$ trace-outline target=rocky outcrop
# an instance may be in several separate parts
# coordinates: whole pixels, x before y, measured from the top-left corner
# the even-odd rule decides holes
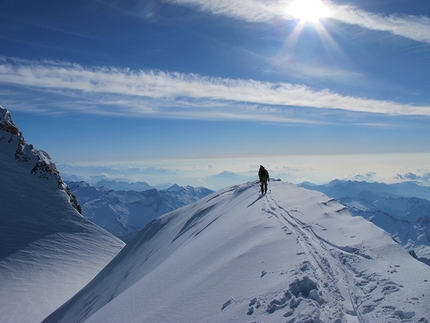
[[[12,119],[9,111],[0,106],[0,144],[5,144],[9,145],[10,151],[14,154],[14,158],[17,162],[28,163],[30,174],[46,180],[53,180],[57,182],[58,187],[66,192],[70,198],[71,205],[80,213],[82,213],[81,208],[77,201],[76,196],[72,194],[66,184],[64,183],[56,166],[49,155],[44,151],[35,149],[32,144],[27,144],[21,132]]]

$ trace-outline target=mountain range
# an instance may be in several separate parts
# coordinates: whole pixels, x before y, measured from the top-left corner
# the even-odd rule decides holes
[[[48,154],[26,143],[7,110],[0,108],[0,167],[2,178],[0,186],[0,317],[2,322],[26,323],[79,322],[216,322],[355,323],[430,323],[430,268],[413,257],[385,231],[359,216],[354,216],[347,207],[320,192],[299,187],[287,182],[271,181],[271,191],[266,195],[260,195],[257,181],[229,186],[152,220],[126,245],[114,236],[82,216],[75,196],[64,182]],[[183,190],[175,185],[171,190]]]
[[[342,180],[337,179],[323,185],[316,185],[309,182],[300,183],[299,186],[306,188],[320,191],[333,198],[341,198],[347,196],[353,197],[363,191],[367,191],[375,193],[383,197],[415,197],[430,200],[430,186],[422,186],[412,182],[406,182],[391,184],[373,182]]]
[[[395,184],[373,183],[354,181],[344,181],[336,180],[324,185],[316,185],[309,183],[302,183],[300,186],[319,191],[324,193],[330,197],[336,198],[339,202],[346,206],[356,215],[361,216],[375,224],[391,234],[391,236],[413,254],[417,256],[422,261],[430,265],[430,202],[427,198],[430,187],[421,186],[408,182]],[[413,195],[421,196],[422,198],[413,197]]]
[[[196,201],[214,191],[201,187],[195,188],[190,186],[182,187],[175,184],[165,190],[159,190],[137,183],[119,182],[112,180],[108,181],[104,180],[97,183],[98,187],[95,187],[85,182],[66,182],[72,192],[77,198],[82,209],[82,213],[84,217],[105,229],[127,243],[149,222],[166,213],[178,208]],[[114,187],[121,188],[147,188],[141,191],[133,190],[113,190]],[[109,184],[107,189],[105,184]]]
[[[209,195],[195,202],[153,220],[83,289],[44,320],[43,323],[60,322],[271,322],[303,323],[308,322],[330,322],[343,323],[360,322],[385,323],[428,322],[430,310],[430,267],[416,260],[384,231],[361,217],[353,216],[345,206],[319,192],[304,189],[285,182],[272,182],[271,194],[260,196],[256,181],[232,186]]]
[[[119,191],[119,190],[124,191],[144,191],[149,190],[154,188],[148,184],[149,183],[139,181],[130,183],[131,182],[124,181],[118,180],[120,181],[106,179],[102,179],[95,183],[93,186],[98,188],[102,188]]]

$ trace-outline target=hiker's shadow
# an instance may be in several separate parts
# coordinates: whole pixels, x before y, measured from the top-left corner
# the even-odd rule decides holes
[[[264,197],[264,195],[260,195],[256,200],[247,206],[247,208],[248,208],[254,204],[259,200]]]

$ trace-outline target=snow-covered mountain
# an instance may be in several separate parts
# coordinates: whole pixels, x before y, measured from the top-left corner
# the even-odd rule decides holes
[[[124,245],[120,240],[82,217],[77,211],[78,207],[76,200],[62,180],[56,167],[46,152],[36,149],[31,145],[26,143],[20,131],[11,118],[10,112],[0,107],[0,268],[0,322],[24,323],[39,322],[83,287],[119,252]]]
[[[430,264],[430,201],[426,199],[408,196],[415,194],[426,197],[426,193],[430,188],[419,186],[413,183],[389,184],[348,181],[341,181],[337,180],[325,185],[300,184],[302,186],[323,192],[329,196],[335,198],[341,203],[346,206],[356,215],[361,216],[377,225],[389,233],[408,250],[415,253],[423,262]]]
[[[430,322],[430,267],[416,260],[384,231],[361,217],[353,216],[345,206],[319,192],[303,189],[288,183],[273,181],[271,185],[271,193],[261,197],[258,192],[258,183],[252,182],[227,188],[207,196],[196,202],[159,217],[146,226],[87,286],[42,322],[87,322],[283,322],[368,323]]]
[[[331,197],[336,198],[341,198],[347,196],[353,197],[363,191],[367,191],[375,193],[383,197],[398,197],[402,196],[407,197],[416,197],[430,200],[430,187],[426,186],[420,186],[413,182],[405,182],[393,184],[379,183],[371,183],[363,181],[339,180],[336,179],[327,184],[321,185],[317,185],[307,182],[298,185],[302,187],[315,190],[322,192]]]
[[[182,187],[175,184],[166,190],[160,190],[152,189],[144,191],[119,191],[108,189],[104,187],[94,187],[84,182],[67,182],[72,193],[75,194],[82,208],[82,213],[84,217],[105,229],[126,242],[129,242],[145,225],[161,215],[196,201],[214,191],[202,187],[195,188],[190,186]]]
[[[209,187],[213,187],[219,189],[229,186],[239,184],[245,182],[254,180],[257,176],[257,171],[253,174],[240,175],[230,171],[224,171],[218,174],[209,176],[204,179],[204,183]]]
[[[93,186],[98,187],[103,187],[107,189],[119,191],[119,190],[124,191],[144,191],[149,190],[154,188],[147,183],[145,182],[132,182],[122,181],[103,179],[93,185]]]
[[[423,199],[404,197],[395,198],[391,197],[384,198],[380,197],[375,194],[367,194],[364,191],[361,196],[356,198],[346,197],[338,199],[339,202],[346,206],[356,215],[361,216],[375,224],[391,234],[395,240],[402,244],[408,250],[413,251],[419,259],[430,265],[430,201]]]

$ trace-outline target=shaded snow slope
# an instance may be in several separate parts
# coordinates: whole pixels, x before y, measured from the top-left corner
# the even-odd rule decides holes
[[[107,230],[127,243],[148,223],[158,217],[173,210],[191,203],[213,192],[211,190],[201,187],[195,188],[190,186],[182,187],[175,185],[166,190],[160,190],[152,189],[140,192],[132,190],[128,191],[119,191],[103,188],[96,188],[84,182],[68,182],[71,192],[75,194],[82,207],[82,213],[84,217]]]
[[[280,322],[370,323],[428,322],[430,310],[430,268],[413,258],[385,232],[363,218],[352,216],[347,208],[321,193],[300,188],[288,183],[271,182],[271,193],[264,196],[258,195],[258,183],[254,182],[227,188],[212,194],[194,203],[160,217],[146,226],[99,275],[75,296],[44,320],[44,322]]]
[[[117,254],[124,245],[120,240],[83,218],[72,205],[76,203],[61,178],[54,164],[47,154],[26,143],[19,129],[13,122],[8,111],[0,107],[0,246],[0,322],[22,323],[39,322],[83,287]]]

